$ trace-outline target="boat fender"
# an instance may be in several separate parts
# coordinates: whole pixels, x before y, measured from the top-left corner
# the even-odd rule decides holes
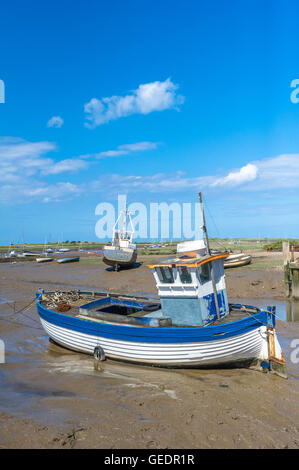
[[[145,305],[144,305],[142,309],[144,310],[142,311],[149,311],[147,312],[155,311],[159,309],[161,305],[160,303],[150,303]]]
[[[105,353],[102,347],[98,346],[97,345],[94,349],[94,369],[97,370],[98,370],[99,361],[100,362],[105,361],[106,357],[105,358]]]

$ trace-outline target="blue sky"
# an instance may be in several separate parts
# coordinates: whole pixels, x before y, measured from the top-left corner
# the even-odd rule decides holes
[[[0,51],[0,78],[5,84],[5,103],[0,104],[0,243],[20,242],[23,233],[26,242],[63,239],[76,240],[95,240],[96,206],[102,202],[116,202],[118,193],[127,194],[128,202],[196,202],[198,190],[202,191],[208,207],[207,219],[210,236],[253,237],[299,237],[299,103],[291,102],[291,81],[299,78],[298,59],[298,2],[294,1],[150,1],[85,1],[12,1],[1,6]]]

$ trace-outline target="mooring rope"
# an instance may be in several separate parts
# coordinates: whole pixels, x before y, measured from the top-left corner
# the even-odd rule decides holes
[[[35,304],[35,300],[34,298],[31,302],[24,307],[19,310],[7,315],[3,318],[0,318],[0,320],[8,322],[14,324],[22,326],[24,326],[24,324],[19,322],[11,321],[10,318],[15,316],[16,315],[20,315],[38,324],[40,326],[36,327],[31,325],[26,324],[25,326],[28,327],[42,330],[42,328],[40,325],[39,321],[25,314],[26,311],[31,307],[34,302]],[[12,309],[13,307],[8,304]],[[9,319],[6,317],[9,316]],[[14,306],[15,308],[15,304],[14,302]]]

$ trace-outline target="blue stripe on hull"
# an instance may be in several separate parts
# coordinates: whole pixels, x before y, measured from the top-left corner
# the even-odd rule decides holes
[[[99,336],[116,340],[137,342],[150,343],[185,343],[211,341],[228,338],[246,333],[267,324],[267,314],[263,311],[249,317],[233,322],[215,326],[174,328],[162,327],[164,328],[130,326],[124,325],[100,323],[61,314],[47,309],[38,302],[37,307],[38,313],[40,317],[51,324],[85,334]]]

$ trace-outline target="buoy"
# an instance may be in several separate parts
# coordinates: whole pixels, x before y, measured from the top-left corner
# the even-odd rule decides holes
[[[158,310],[161,306],[161,304],[159,303],[147,303],[149,304],[145,304],[142,309],[149,312]]]

